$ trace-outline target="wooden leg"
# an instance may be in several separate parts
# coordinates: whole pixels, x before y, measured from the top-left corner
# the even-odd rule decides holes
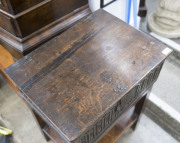
[[[38,124],[39,124],[40,128],[42,131],[42,132],[48,142],[50,139],[43,131],[43,129],[46,125],[46,124],[38,114],[32,110],[33,113],[36,119]]]
[[[151,91],[152,87],[148,90],[148,92],[139,100],[141,101],[137,101],[139,102],[135,105],[135,112],[134,110],[135,114],[139,117],[137,117],[137,121],[130,127],[134,130],[135,130],[138,124],[141,117],[141,115],[143,112],[145,108],[146,102],[147,104],[147,99]]]
[[[133,124],[131,128],[134,130],[135,130],[137,126],[140,119],[141,113],[143,109],[143,108],[146,98],[147,95],[146,95],[136,104],[135,109],[135,111],[134,111],[138,117],[138,120]]]
[[[139,9],[138,16],[142,17],[146,17],[147,13],[146,2],[145,0],[140,0],[140,1]]]

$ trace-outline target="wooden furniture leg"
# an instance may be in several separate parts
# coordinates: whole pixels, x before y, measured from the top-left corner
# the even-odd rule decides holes
[[[43,132],[43,128],[45,128],[46,124],[38,114],[32,110],[32,114],[36,117],[34,117],[36,120],[39,126],[42,131],[44,136],[45,136],[46,140],[48,141],[51,139]]]
[[[146,17],[147,13],[147,8],[145,4],[147,2],[144,0],[140,0],[139,9],[138,16],[142,17]]]
[[[145,101],[147,97],[147,95],[146,95],[136,104],[135,109],[135,111],[134,111],[138,117],[137,118],[136,122],[133,124],[131,128],[134,130],[135,130],[139,122],[142,110],[143,110],[143,106],[145,105]]]
[[[134,131],[135,130],[138,124],[142,113],[144,109],[146,104],[146,100],[151,90],[148,90],[148,94],[146,91],[146,94],[140,99],[135,103],[134,102],[134,106],[125,112],[114,125],[111,129],[104,133],[103,138],[102,138],[97,142],[100,143],[113,143],[117,142],[118,139],[125,133],[127,129],[131,127]],[[34,112],[35,116],[36,114],[36,118],[38,121],[39,125],[41,128],[47,140],[51,139],[52,140],[56,143],[65,143],[61,137],[51,128],[43,121],[41,117]]]
[[[151,91],[152,87],[148,90],[148,91],[140,100],[136,105],[135,107],[135,111],[134,111],[137,116],[138,116],[136,121],[132,126],[131,128],[134,130],[136,129],[142,114],[144,112],[145,106],[147,102],[148,97]]]

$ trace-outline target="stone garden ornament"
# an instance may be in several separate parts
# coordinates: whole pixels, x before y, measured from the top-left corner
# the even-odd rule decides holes
[[[180,37],[180,0],[160,0],[158,5],[156,11],[151,14],[148,19],[148,26],[151,31],[159,35],[169,38],[176,38]]]

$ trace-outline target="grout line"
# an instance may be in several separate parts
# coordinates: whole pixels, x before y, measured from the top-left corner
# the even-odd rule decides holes
[[[149,34],[154,37],[167,45],[173,49],[178,52],[180,52],[180,45],[177,43],[169,39],[158,35],[152,32]]]
[[[147,105],[144,113],[149,117],[157,124],[161,127],[168,133],[172,136],[177,140],[180,141],[180,113],[178,112],[166,103],[161,99],[155,95],[156,94],[151,93],[147,101]]]
[[[165,123],[162,119],[159,118],[157,114],[156,114],[152,111],[150,109],[146,108],[144,114],[145,112],[146,117],[147,116],[152,120],[163,129],[174,138],[178,141],[180,141],[180,139],[179,132],[170,125]]]
[[[180,113],[178,112],[173,108],[166,103],[154,94],[152,92],[149,97],[149,100],[164,112],[169,116],[176,120],[176,121],[180,123]]]

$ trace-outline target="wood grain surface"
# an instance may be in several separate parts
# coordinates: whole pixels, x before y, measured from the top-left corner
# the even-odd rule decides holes
[[[7,4],[8,9],[6,11],[14,15],[15,15],[29,8],[30,8],[39,3],[44,1],[46,0],[4,0],[4,1],[3,4],[4,5],[5,5],[4,3],[8,3]]]
[[[121,136],[126,132],[128,128],[129,128],[134,124],[137,119],[136,114],[134,114],[134,108],[131,108],[130,111],[129,111],[124,115],[121,117],[120,118],[112,129],[109,131],[108,132],[102,139],[97,142],[99,143],[116,143],[120,137]]]
[[[116,120],[116,115],[120,116],[119,111],[119,107],[127,107],[123,104],[128,104],[134,100],[135,96],[136,90],[141,91],[145,90],[151,82],[155,82],[162,66],[162,62],[168,57],[161,52],[167,47],[154,39],[128,25],[122,21],[103,10],[99,10],[82,20],[77,24],[69,29],[65,32],[46,43],[5,70],[6,74],[12,79],[22,92],[24,99],[28,101],[33,107],[60,136],[64,137],[67,142],[91,142],[98,138],[95,134],[100,134],[109,127],[109,125],[104,128],[101,122],[105,115],[111,114],[110,110],[114,112],[112,123]],[[89,141],[84,136],[91,132],[92,128],[92,137],[90,133]]]
[[[91,11],[88,4],[88,0],[35,0],[24,0],[22,3],[22,0],[11,0],[8,4],[13,7],[14,6],[19,9],[23,11],[15,15],[7,13],[2,8],[0,4],[0,44],[4,46],[16,59],[19,59],[26,55],[36,48],[41,44],[47,41],[53,37],[63,32],[83,18],[91,13]]]
[[[127,129],[131,127],[137,120],[137,116],[138,115],[134,114],[134,108],[132,107],[129,111],[120,117],[120,120],[119,118],[117,122],[113,127],[113,128],[108,131],[98,142],[99,143],[116,143],[117,141],[120,137],[121,136],[127,131]],[[53,140],[54,143],[65,143],[65,142],[54,130],[47,126],[46,125],[43,129],[43,132],[52,140]]]
[[[22,12],[15,15],[9,14],[4,11],[0,9],[0,26],[15,36],[21,38],[28,36],[33,33],[54,22],[58,21],[61,18],[69,14],[74,12],[80,8],[88,4],[88,0],[65,0],[67,1],[61,0],[46,0],[44,1],[40,0],[36,1],[32,0],[22,0],[24,1],[22,4],[20,0],[18,0],[16,4],[15,0],[11,0],[11,4],[14,3],[14,5],[19,6],[18,9],[21,8]],[[6,22],[7,26],[4,26],[4,24],[1,24],[5,18],[11,20],[13,24],[9,23]],[[23,4],[27,4],[32,5],[36,4],[35,6],[30,8],[26,7],[23,7]],[[15,31],[11,31],[9,30],[10,28],[8,27],[13,27]]]

